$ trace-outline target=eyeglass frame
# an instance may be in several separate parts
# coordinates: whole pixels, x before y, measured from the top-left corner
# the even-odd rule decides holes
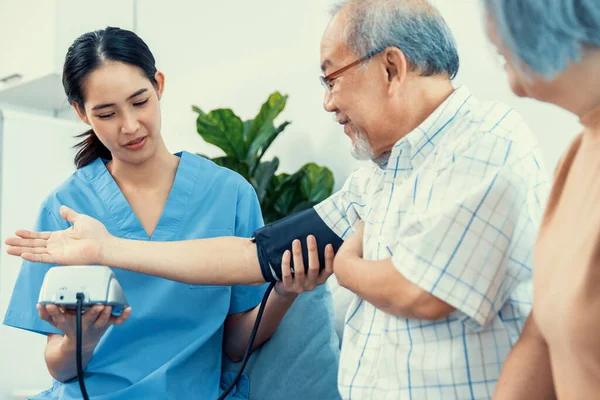
[[[361,58],[333,72],[325,76],[320,76],[319,80],[321,84],[325,89],[327,93],[330,93],[333,88],[331,83],[338,78],[345,72],[351,68],[359,64],[368,60],[383,50],[376,50]]]

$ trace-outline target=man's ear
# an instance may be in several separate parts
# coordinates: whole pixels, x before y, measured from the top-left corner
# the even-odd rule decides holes
[[[395,47],[388,47],[382,54],[384,64],[386,69],[388,82],[390,83],[390,87],[403,84],[409,71],[410,65],[403,51]]]
[[[81,121],[83,121],[85,124],[90,125],[89,119],[88,118],[85,112],[85,110],[81,109],[78,103],[77,102],[73,102],[72,105]]]

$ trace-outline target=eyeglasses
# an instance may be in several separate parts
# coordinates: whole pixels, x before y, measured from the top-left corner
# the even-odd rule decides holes
[[[383,50],[379,50],[371,53],[335,71],[331,73],[326,76],[320,76],[319,79],[321,84],[325,89],[330,94],[333,87],[333,81],[343,74],[345,72],[351,68],[359,64],[368,60],[372,57]]]

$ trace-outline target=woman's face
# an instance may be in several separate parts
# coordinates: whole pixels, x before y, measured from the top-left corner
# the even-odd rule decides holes
[[[84,111],[75,105],[76,110],[83,121],[91,126],[97,137],[108,149],[111,153],[113,158],[129,163],[138,164],[148,160],[154,153],[161,138],[161,116],[159,102],[164,89],[164,75],[158,71],[155,76],[157,83],[156,88],[138,67],[119,62],[109,62],[89,74],[83,82],[82,92],[84,96]]]
[[[589,89],[596,87],[594,83],[600,81],[600,74],[597,69],[600,62],[600,49],[584,47],[581,59],[576,62],[571,62],[565,69],[549,79],[528,70],[526,65],[519,69],[516,59],[503,42],[494,22],[493,17],[488,14],[486,21],[487,34],[499,53],[506,60],[505,67],[512,90],[517,96],[527,97],[553,104],[581,116],[588,112],[597,105],[599,100],[597,91]]]
[[[557,103],[557,90],[561,85],[561,74],[550,80],[544,78],[532,72],[526,74],[522,71],[528,67],[518,68],[516,59],[502,41],[499,35],[492,17],[488,15],[486,18],[486,28],[488,37],[495,47],[498,53],[504,58],[505,62],[504,66],[509,82],[511,88],[514,94],[520,97],[527,97],[550,103]]]

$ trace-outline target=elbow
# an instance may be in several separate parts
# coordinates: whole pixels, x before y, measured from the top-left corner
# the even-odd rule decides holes
[[[64,384],[74,378],[75,377],[69,378],[67,378],[57,373],[50,368],[48,368],[49,373],[52,378],[57,381]]]
[[[66,359],[68,360],[65,364],[65,359],[59,351],[57,346],[58,340],[50,341],[49,342],[46,347],[44,354],[44,358],[49,375],[55,380],[62,383],[66,383],[77,377],[77,372],[72,369],[69,365],[75,364],[75,357]]]
[[[454,307],[425,291],[418,289],[411,293],[405,292],[403,297],[397,296],[396,301],[390,302],[387,312],[397,317],[409,318],[413,319],[429,321],[437,321],[448,317],[451,313],[455,311]]]
[[[71,380],[77,377],[76,375],[74,376],[65,376],[64,372],[61,371],[60,368],[55,367],[51,361],[47,360],[46,359],[46,363],[47,369],[51,377],[55,380],[61,383],[66,383]]]
[[[244,346],[240,343],[232,343],[226,335],[225,340],[223,344],[223,352],[230,360],[234,362],[238,362],[242,360],[244,355],[245,350]]]
[[[447,318],[455,309],[451,306],[440,300],[438,300],[429,304],[420,306],[415,309],[416,318],[423,320],[432,321],[436,321]]]
[[[243,354],[239,351],[237,351],[225,350],[225,353],[230,360],[236,363],[242,361],[243,358]]]

